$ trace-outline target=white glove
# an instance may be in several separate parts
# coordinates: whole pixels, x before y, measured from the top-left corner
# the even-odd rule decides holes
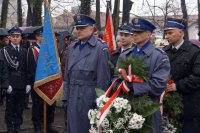
[[[31,86],[30,85],[26,85],[26,94],[28,94],[30,92],[31,88]]]
[[[13,93],[12,92],[12,87],[13,86],[9,85],[7,90],[5,91],[9,94]]]

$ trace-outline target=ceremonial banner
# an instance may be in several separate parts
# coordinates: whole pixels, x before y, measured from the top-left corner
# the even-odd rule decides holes
[[[103,40],[106,41],[109,47],[109,51],[112,53],[115,49],[116,51],[116,45],[114,35],[114,31],[112,17],[110,10],[109,9],[107,19],[106,26],[103,37]]]
[[[48,3],[46,7],[45,19],[42,36],[42,41],[41,41],[39,54],[37,67],[36,72],[35,80],[34,85],[34,89],[40,97],[46,101],[49,105],[52,105],[60,94],[61,94],[63,85],[63,82],[61,69],[60,60],[58,52],[58,48],[56,43],[55,34],[54,36],[53,26],[51,21],[51,17],[49,5]]]

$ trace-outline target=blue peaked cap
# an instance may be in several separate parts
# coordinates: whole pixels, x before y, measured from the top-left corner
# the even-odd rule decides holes
[[[43,27],[41,27],[33,31],[34,34],[42,34],[43,30]]]
[[[8,29],[8,33],[11,35],[12,34],[22,34],[22,30],[18,27],[14,26],[16,27],[14,27],[9,30]]]
[[[122,24],[119,28],[119,33],[122,33],[133,34],[133,25],[129,23],[126,23]]]
[[[164,30],[177,29],[177,28],[180,29],[184,30],[185,28],[185,21],[183,19],[171,18],[167,18],[167,22],[164,27]]]
[[[83,26],[92,25],[96,23],[96,21],[92,18],[86,15],[81,14],[79,15],[74,16],[74,21],[75,27],[79,27]]]
[[[133,31],[149,31],[154,32],[152,31],[156,29],[156,28],[152,23],[142,18],[134,18],[132,21],[133,27]]]

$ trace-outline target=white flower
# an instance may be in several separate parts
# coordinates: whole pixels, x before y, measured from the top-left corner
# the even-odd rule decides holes
[[[88,112],[88,117],[90,121],[91,126],[92,125],[96,123],[97,119],[98,118],[100,117],[98,117],[100,113],[97,109],[92,110],[94,109],[90,109]]]
[[[102,128],[107,128],[111,125],[109,125],[109,121],[106,117],[102,122],[101,124]]]
[[[163,119],[163,133],[176,133],[177,128],[174,127],[174,125],[170,124],[169,120],[167,119]]]
[[[167,40],[165,39],[156,39],[155,43],[156,47],[163,46],[165,46],[169,44]]]
[[[122,109],[119,105],[119,107],[117,107],[115,112],[118,113],[119,113],[123,110]]]
[[[129,103],[127,106],[127,110],[130,111],[131,111],[131,105]]]
[[[90,130],[89,128],[89,133],[97,133],[97,129],[95,127],[91,126]]]
[[[124,118],[120,118],[115,122],[114,123],[114,127],[118,129],[123,129],[124,128],[124,124],[125,122]]]
[[[132,117],[129,122],[128,127],[131,129],[138,129],[142,128],[143,124],[145,120],[146,119],[142,117],[142,116],[135,113],[132,115]]]

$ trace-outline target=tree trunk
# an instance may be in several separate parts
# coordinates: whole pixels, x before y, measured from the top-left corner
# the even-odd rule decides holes
[[[120,13],[119,9],[120,5],[120,0],[115,0],[114,10],[113,17],[114,29],[114,33],[116,37],[118,29],[119,23],[119,11]]]
[[[101,30],[101,26],[100,15],[100,0],[96,0],[96,25],[98,30],[100,31]]]
[[[41,18],[42,12],[42,6],[43,0],[34,0],[33,3],[33,12],[32,16],[33,14],[32,19],[32,26],[41,26],[42,24],[42,16]]]
[[[81,14],[90,15],[91,9],[91,1],[89,0],[80,0],[81,2],[80,12]]]
[[[199,42],[200,40],[200,0],[197,0],[198,8],[198,30]]]
[[[122,20],[122,24],[127,23],[129,23],[130,11],[132,7],[133,2],[129,0],[124,0],[123,3],[123,11]]]
[[[27,23],[26,21],[27,25],[26,23],[27,26],[32,26],[32,22],[33,8],[33,1],[31,0],[27,0],[28,7],[27,16]]]
[[[184,38],[185,40],[189,40],[188,31],[188,15],[186,6],[185,1],[186,0],[181,0],[181,7],[183,15],[183,19],[186,21],[185,30],[185,34]]]
[[[1,18],[1,22],[0,27],[6,28],[7,21],[8,7],[9,0],[4,0],[2,1],[2,5]]]
[[[112,10],[111,4],[111,0],[110,0],[108,1],[107,2],[106,15],[106,21],[107,23],[107,19],[109,8],[111,12],[112,12],[111,8]]]
[[[21,0],[17,0],[17,12],[18,26],[21,27],[22,25],[22,9]]]

